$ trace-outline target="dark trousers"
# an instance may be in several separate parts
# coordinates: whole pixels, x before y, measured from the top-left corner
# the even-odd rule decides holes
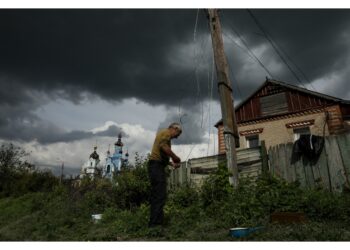
[[[150,160],[148,166],[148,172],[151,185],[150,209],[150,214],[149,227],[155,226],[163,224],[164,215],[163,208],[165,204],[166,198],[166,183],[165,164],[159,161]]]

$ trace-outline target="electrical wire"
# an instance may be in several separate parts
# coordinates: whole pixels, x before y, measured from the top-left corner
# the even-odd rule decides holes
[[[249,47],[249,46],[245,40],[235,28],[228,23],[228,25],[224,25],[224,20],[226,23],[226,19],[224,15],[225,14],[222,14],[223,26],[228,27],[234,32],[241,41],[246,48],[246,50],[245,50],[232,39],[232,37],[226,35],[226,37],[227,37],[232,41],[240,48],[250,56],[251,58],[256,60],[259,64],[266,72],[271,78],[274,78],[272,74],[259,59]],[[224,34],[225,36],[225,33]]]
[[[291,67],[285,59],[284,57],[278,49],[277,47],[267,33],[264,28],[252,12],[251,10],[247,9],[247,11],[254,21],[259,28],[263,33],[265,37],[269,42],[278,55],[282,61],[287,67],[300,84],[301,84],[306,88],[296,73]]]
[[[284,53],[287,58],[294,66],[302,75],[305,79],[310,85],[314,91],[318,91],[316,89],[306,75],[302,70],[294,61],[293,59],[292,61],[292,58],[288,56],[288,54],[284,51],[282,47],[280,46],[275,42],[277,47],[283,52],[281,53]],[[272,37],[270,33],[269,35],[271,37]]]

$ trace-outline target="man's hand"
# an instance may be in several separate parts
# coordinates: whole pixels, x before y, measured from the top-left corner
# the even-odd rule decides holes
[[[176,169],[180,167],[181,166],[180,163],[178,163],[170,162],[170,165],[174,168],[172,169]]]
[[[173,162],[176,163],[180,163],[181,161],[181,160],[178,156],[174,155],[172,158]]]
[[[165,144],[161,146],[162,151],[166,153],[169,157],[170,156],[174,163],[180,163],[181,161],[181,159],[176,155],[175,154],[168,145]]]

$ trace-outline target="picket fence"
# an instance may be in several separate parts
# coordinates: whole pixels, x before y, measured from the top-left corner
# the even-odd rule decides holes
[[[293,147],[293,143],[286,144],[282,144],[272,147],[268,150],[269,160],[269,169],[272,174],[278,177],[283,178],[289,182],[299,181],[302,187],[313,188],[321,187],[331,191],[340,192],[345,188],[349,188],[350,175],[350,133],[346,134],[325,137],[325,142],[324,147],[316,163],[303,158],[293,164],[292,164],[291,159]]]

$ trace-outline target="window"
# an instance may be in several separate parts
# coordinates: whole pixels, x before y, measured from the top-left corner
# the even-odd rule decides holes
[[[306,134],[310,134],[310,129],[309,127],[305,127],[303,128],[297,128],[293,129],[294,137],[294,142],[300,138],[300,135]]]
[[[259,136],[257,135],[254,135],[250,136],[246,136],[247,148],[251,148],[258,147],[259,145]]]
[[[107,173],[110,173],[110,165],[107,165]]]

